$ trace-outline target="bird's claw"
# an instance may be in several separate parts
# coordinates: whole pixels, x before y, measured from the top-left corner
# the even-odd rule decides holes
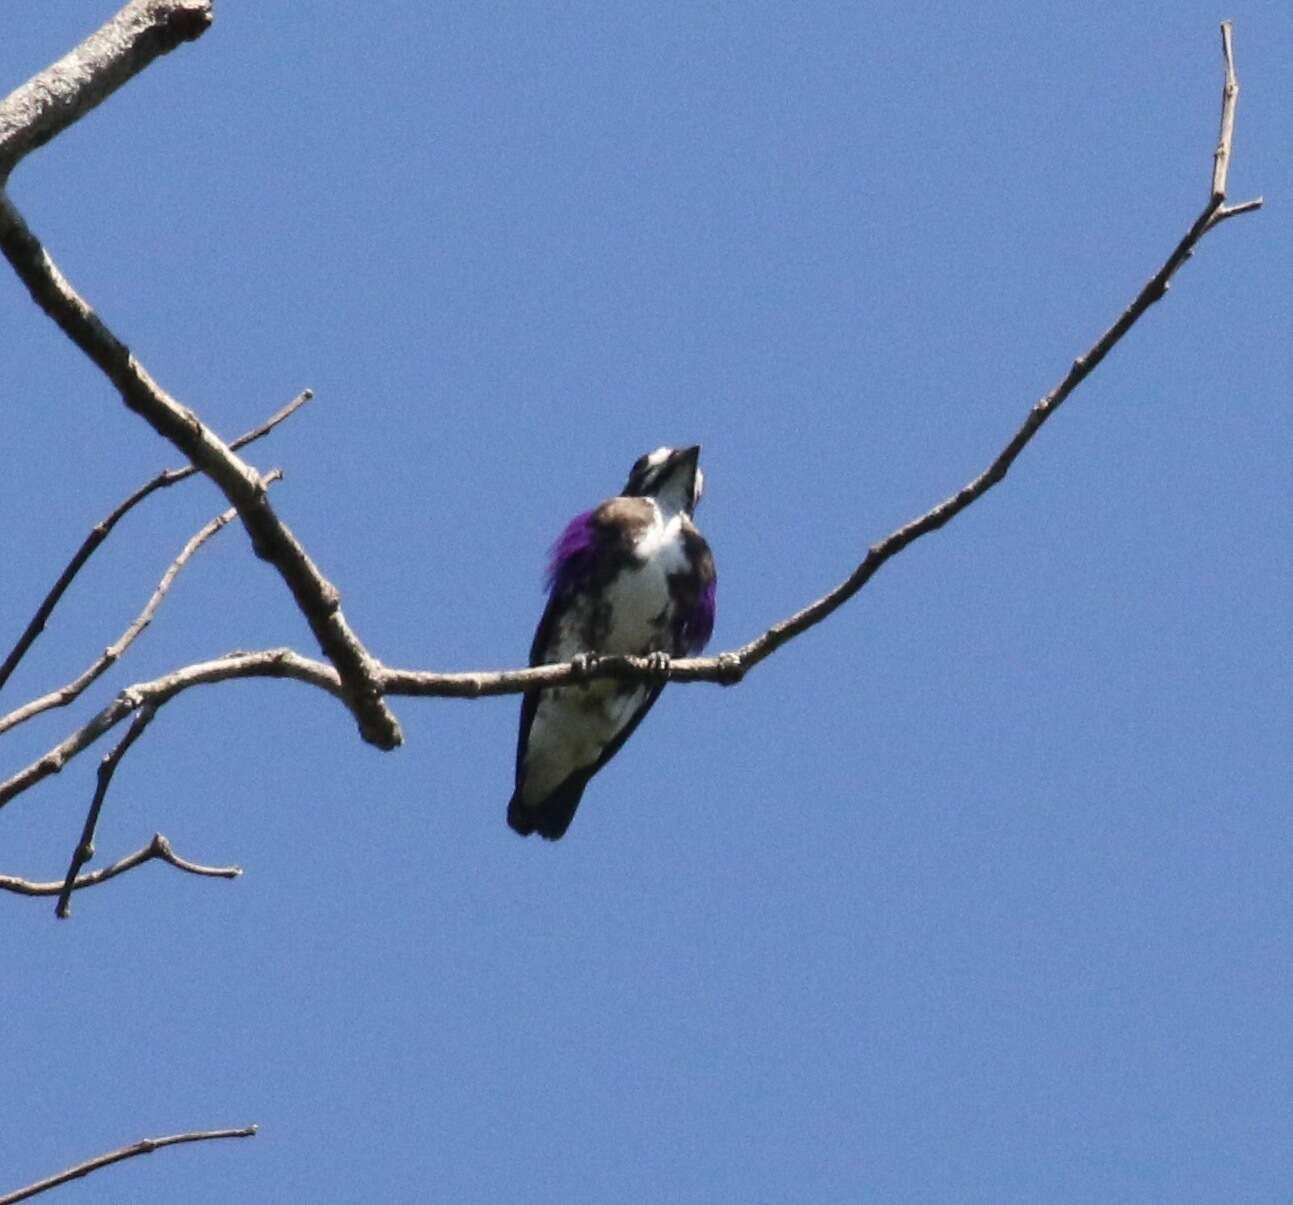
[[[573,655],[570,659],[570,663],[573,676],[580,679],[586,678],[595,662],[596,654],[581,652]]]
[[[671,661],[670,655],[662,651],[654,651],[646,654],[647,669],[652,676],[661,680],[666,680],[670,677]]]

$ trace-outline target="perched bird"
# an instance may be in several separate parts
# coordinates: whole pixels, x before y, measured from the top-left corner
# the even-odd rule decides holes
[[[622,493],[573,518],[553,547],[547,579],[549,599],[533,640],[529,664],[557,663],[604,654],[651,656],[660,660],[699,653],[713,632],[716,576],[710,549],[691,520],[704,488],[698,446],[675,450],[664,446],[637,459]],[[508,805],[507,822],[517,833],[557,840],[567,831],[589,779],[618,751],[654,704],[665,684],[601,679],[525,693],[521,710],[514,793]]]

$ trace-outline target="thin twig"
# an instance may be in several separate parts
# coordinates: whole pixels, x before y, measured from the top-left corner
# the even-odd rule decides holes
[[[1239,91],[1239,84],[1234,65],[1232,34],[1232,23],[1227,20],[1220,23],[1224,71],[1223,94],[1218,143],[1214,156],[1211,195],[1214,209],[1225,201],[1227,190],[1227,178],[1232,150],[1235,116]]]
[[[82,866],[92,858],[94,853],[94,839],[102,806],[115,771],[129,749],[149,725],[156,713],[156,707],[145,705],[136,714],[124,737],[102,760],[98,771],[96,789],[89,808],[80,839],[73,853],[56,906],[56,916],[63,920],[70,915],[70,901],[77,876]]]
[[[77,891],[100,884],[152,860],[161,860],[182,871],[196,875],[231,879],[239,877],[243,872],[240,866],[215,867],[192,862],[179,856],[165,835],[157,832],[148,845],[137,850],[109,866],[77,875],[71,887]],[[66,886],[66,880],[36,881],[8,875],[0,875],[0,890],[28,896],[47,896],[60,894]]]
[[[122,517],[153,492],[171,486],[196,474],[199,470],[191,464],[184,467],[164,470],[121,502],[114,510],[94,527],[53,586],[0,668],[0,690],[28,650],[44,629],[53,611],[74,578]],[[312,390],[306,389],[262,424],[234,440],[230,445],[231,449],[239,449],[269,433],[314,396]]]
[[[1263,207],[1265,198],[1257,197],[1257,198],[1231,206],[1223,206],[1217,209],[1213,215],[1212,224],[1214,226],[1227,219],[1257,210]]]
[[[240,1128],[189,1132],[157,1138],[148,1138],[88,1160],[40,1181],[14,1191],[0,1197],[0,1205],[14,1205],[53,1188],[115,1163],[140,1155],[151,1153],[164,1147],[187,1143],[219,1139],[252,1137],[257,1133],[258,1126],[252,1125]]]
[[[157,610],[179,572],[199,548],[236,517],[236,510],[230,508],[207,523],[191,538],[168,568],[143,609],[117,640],[74,680],[0,717],[0,734],[45,711],[70,704],[94,681],[112,666],[151,622]],[[282,477],[281,470],[275,469],[266,476],[269,485]]]

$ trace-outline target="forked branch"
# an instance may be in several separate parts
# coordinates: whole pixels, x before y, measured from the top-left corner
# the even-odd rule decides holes
[[[118,386],[124,399],[223,487],[250,531],[255,548],[280,570],[337,671],[335,677],[317,663],[279,650],[271,655],[275,674],[325,683],[357,712],[366,738],[387,747],[399,740],[398,726],[381,701],[383,694],[446,696],[511,693],[581,677],[649,678],[655,668],[635,658],[604,658],[589,665],[464,674],[447,674],[389,669],[375,660],[351,633],[337,605],[336,593],[267,504],[263,479],[240,461],[190,412],[165,395],[64,280],[12,207],[0,198],[0,244],[37,300]],[[918,538],[945,525],[1005,477],[1011,465],[1041,427],[1125,335],[1148,308],[1164,296],[1173,277],[1213,225],[1261,206],[1261,199],[1225,206],[1239,86],[1234,64],[1231,26],[1221,26],[1224,75],[1220,128],[1207,204],[1180,242],[1120,316],[1070,367],[1063,379],[1031,408],[1023,423],[986,469],[964,487],[873,545],[857,568],[838,586],[737,649],[712,657],[674,661],[668,674],[672,681],[709,681],[731,684],[796,636],[818,624],[856,594],[887,561]],[[138,705],[122,697],[42,761],[51,771]],[[0,787],[0,804],[44,775],[35,764]],[[145,686],[168,696],[197,680],[181,672]],[[221,676],[242,676],[263,671],[244,658],[221,666]]]
[[[7,195],[0,191],[0,249],[36,302],[116,387],[125,405],[171,442],[220,488],[243,522],[257,555],[277,569],[324,653],[337,669],[346,701],[365,740],[383,749],[395,748],[403,739],[398,722],[382,698],[374,658],[350,627],[341,610],[339,594],[269,503],[264,479],[191,410],[167,393],[67,280]],[[0,102],[0,183],[22,156],[60,132],[156,58],[186,38],[198,37],[210,21],[209,0],[135,0],[76,50]]]
[[[236,865],[220,867],[203,865],[184,858],[176,853],[169,839],[163,833],[156,833],[149,844],[105,867],[77,875],[71,889],[78,891],[106,882],[149,861],[160,860],[184,872],[200,876],[232,879],[242,876],[242,868]],[[66,887],[66,879],[47,881],[35,881],[16,876],[0,875],[0,890],[28,896],[49,896],[62,894]]]
[[[340,595],[270,505],[263,476],[234,453],[196,414],[166,393],[64,277],[7,196],[0,194],[0,249],[37,302],[116,387],[127,407],[139,414],[161,435],[168,439],[220,488],[245,525],[257,555],[278,570],[325,654],[337,668],[344,686],[344,699],[356,717],[363,738],[383,749],[395,748],[402,739],[398,722],[383,702],[374,671],[376,662],[349,626],[340,608]]]

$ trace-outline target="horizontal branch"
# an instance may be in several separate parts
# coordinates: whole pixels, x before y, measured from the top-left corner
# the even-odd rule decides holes
[[[50,750],[0,784],[0,807],[62,769],[70,760],[95,744],[100,738],[144,707],[158,708],[193,687],[249,678],[292,679],[341,697],[342,686],[334,667],[286,648],[239,652],[181,668],[122,690],[106,707]],[[590,659],[586,662],[549,664],[512,670],[452,672],[445,673],[376,667],[382,691],[396,696],[474,698],[521,693],[525,690],[556,686],[603,677],[656,681],[662,676],[657,662],[649,658],[616,656]],[[666,674],[670,681],[733,683],[744,674],[734,653],[715,657],[672,660]]]
[[[154,61],[186,41],[199,37],[211,24],[211,0],[134,0],[79,46],[9,95],[0,105],[0,185],[24,155],[55,137]]]
[[[197,474],[197,467],[191,464],[184,467],[164,470],[126,498],[95,526],[60,575],[0,668],[0,690],[44,629],[56,606],[76,576],[122,518],[133,508],[154,492],[172,486]],[[245,433],[230,443],[230,448],[236,450],[267,435],[313,397],[313,391],[306,389],[259,426]]]
[[[239,877],[243,872],[240,866],[215,867],[192,862],[176,854],[170,841],[164,834],[156,833],[150,843],[106,867],[76,875],[71,889],[77,891],[103,883],[153,860],[159,860],[187,873],[202,876],[231,879]],[[35,881],[11,875],[0,875],[0,890],[28,896],[57,896],[65,888],[65,880]]]
[[[209,1140],[251,1137],[257,1133],[257,1125],[238,1128],[190,1132],[157,1138],[148,1138],[88,1160],[40,1181],[1,1196],[0,1205],[13,1205],[107,1166],[136,1156],[151,1153],[164,1147]]]
[[[302,657],[287,648],[260,653],[239,654],[187,666],[151,681],[124,689],[94,717],[35,761],[0,785],[0,806],[51,775],[59,772],[69,760],[91,746],[102,736],[143,706],[161,707],[172,698],[190,688],[242,677],[290,677],[325,690],[339,698],[343,696],[340,680],[333,666]]]

